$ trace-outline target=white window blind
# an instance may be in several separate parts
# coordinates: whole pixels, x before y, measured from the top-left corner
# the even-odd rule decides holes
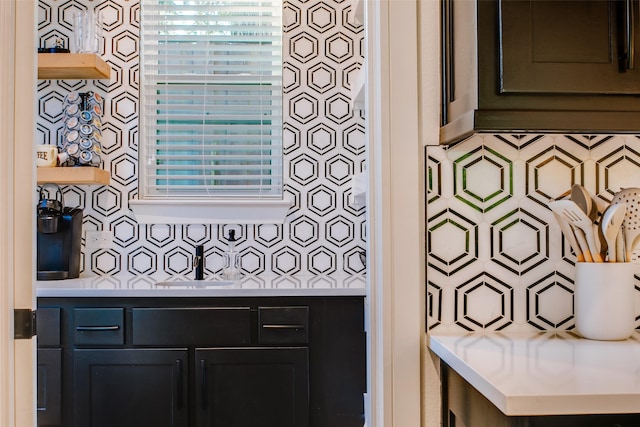
[[[144,199],[255,198],[282,197],[282,93],[281,0],[197,0],[191,1],[169,0],[142,0],[141,19],[141,139],[143,143],[141,157],[140,197]]]

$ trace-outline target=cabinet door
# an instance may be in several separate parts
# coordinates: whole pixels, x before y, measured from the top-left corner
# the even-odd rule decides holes
[[[38,345],[37,356],[37,426],[54,426],[61,425],[62,421],[62,351],[59,347],[61,343],[61,310],[57,307],[37,307],[37,341]]]
[[[529,425],[522,422],[522,418],[506,416],[486,398],[468,383],[456,372],[443,362],[441,362],[442,384],[442,423],[443,427],[523,427]]]
[[[640,58],[627,58],[628,45],[633,48],[637,37],[632,27],[625,31],[627,20],[633,26],[638,7],[634,2],[599,0],[500,0],[500,27],[501,93],[508,93],[627,94],[640,93],[640,64],[630,64]],[[627,4],[635,7],[627,8]]]
[[[61,381],[62,369],[62,350],[59,348],[39,348],[37,352],[37,422],[38,426],[53,426],[60,425],[62,420],[61,415],[61,397],[62,385]]]
[[[279,347],[261,347],[257,348],[239,348],[197,349],[195,354],[196,358],[196,379],[197,395],[196,400],[197,426],[252,427],[307,427],[309,423],[309,415],[308,352],[307,348]]]
[[[187,363],[188,350],[184,349],[79,349],[74,351],[74,397],[75,427],[138,427],[142,426],[165,427],[188,426],[187,379],[188,372]]]
[[[628,427],[640,425],[640,414],[592,414],[572,415],[506,416],[482,394],[445,363],[441,361],[442,385],[442,427],[449,427]]]
[[[478,78],[477,67],[476,26],[471,24],[475,22],[476,8],[476,2],[463,0],[441,0],[442,23],[441,48],[442,62],[441,79],[442,94],[441,115],[441,126],[453,123],[470,121],[474,110],[478,108],[477,82]],[[459,123],[455,126],[465,126]]]
[[[640,4],[636,0],[442,0],[442,105],[440,143],[450,143],[459,141],[477,132],[500,132],[637,133],[640,115]]]

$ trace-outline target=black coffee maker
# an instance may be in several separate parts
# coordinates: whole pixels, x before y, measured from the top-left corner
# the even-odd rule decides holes
[[[58,280],[78,277],[80,271],[81,249],[81,240],[83,213],[82,209],[64,207],[62,190],[55,184],[44,184],[41,188],[37,211],[37,280]],[[54,198],[46,198],[44,193],[53,190],[55,194]]]

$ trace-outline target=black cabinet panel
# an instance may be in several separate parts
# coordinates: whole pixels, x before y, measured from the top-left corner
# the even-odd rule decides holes
[[[37,350],[37,422],[39,426],[56,426],[61,424],[62,420],[62,404],[61,400],[62,390],[62,350],[59,348],[42,348]]]
[[[196,349],[196,373],[198,394],[196,398],[197,426],[201,427],[210,426],[240,427],[260,426],[265,427],[307,427],[309,423],[309,403],[308,352],[307,348],[263,348],[221,349]]]
[[[605,0],[575,0],[569,1],[547,0],[502,0],[500,4],[501,54],[501,88],[503,93],[622,94],[640,93],[640,68],[620,70],[618,57],[625,54],[619,51],[617,32],[618,18],[617,3]]]
[[[132,337],[134,345],[219,345],[223,346],[232,345],[246,345],[250,343],[251,329],[250,307],[217,307],[215,308],[133,308],[132,313]]]
[[[308,323],[309,311],[308,307],[258,307],[259,344],[304,344],[308,343]]]
[[[164,427],[188,426],[188,400],[187,365],[188,353],[186,349],[80,349],[74,351],[74,387],[75,427],[139,427],[143,426]]]
[[[636,427],[640,425],[640,415],[636,414],[597,414],[593,415],[542,416],[534,417],[526,417],[527,423],[527,427]]]
[[[124,310],[121,308],[78,308],[73,310],[74,316],[74,341],[76,345],[120,345],[124,344]]]
[[[364,331],[364,308],[362,301],[336,298],[324,308],[324,313],[312,321],[310,339],[312,349],[311,362],[311,382],[316,386],[312,388],[312,401],[316,403],[311,408],[312,425],[320,426],[359,427],[363,425],[363,394],[366,390],[366,337]]]
[[[442,427],[631,427],[640,426],[640,414],[594,414],[572,415],[530,416],[506,416],[482,394],[445,363],[441,361],[442,394]]]
[[[37,309],[37,321],[36,325],[37,331],[37,338],[38,346],[56,346],[60,345],[60,335],[61,331],[60,308],[50,308],[46,307]]]
[[[38,307],[37,312],[37,342],[38,346],[37,355],[37,426],[55,426],[62,425],[62,349],[56,346],[61,346],[61,309],[56,307]]]

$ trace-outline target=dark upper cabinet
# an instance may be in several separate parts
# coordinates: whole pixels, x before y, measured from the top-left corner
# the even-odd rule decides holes
[[[628,42],[626,38],[636,36],[630,31],[625,31],[627,13],[626,5],[633,2],[595,0],[581,1],[517,0],[502,1],[500,5],[500,71],[501,93],[560,94],[640,94],[640,66],[636,67],[636,58],[626,54],[633,42]]]
[[[442,112],[441,143],[455,142],[476,132],[582,132],[593,133],[636,132],[640,130],[640,57],[635,53],[640,44],[639,0],[477,0],[442,0]]]

